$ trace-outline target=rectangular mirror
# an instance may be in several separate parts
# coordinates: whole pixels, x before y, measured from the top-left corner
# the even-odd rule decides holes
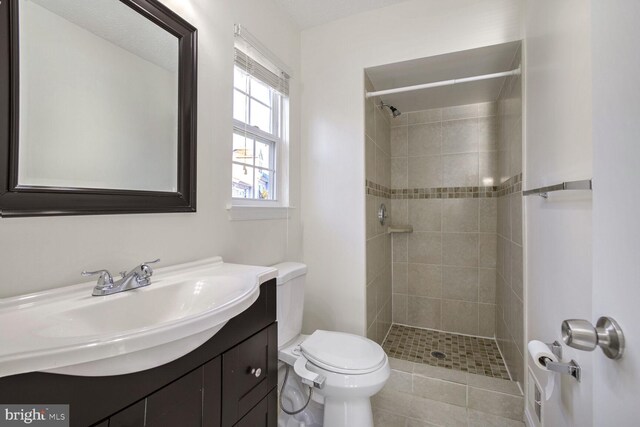
[[[0,36],[1,79],[0,98],[7,101],[0,109],[1,150],[7,154],[7,161],[0,166],[4,181],[0,189],[0,208],[2,216],[195,211],[195,194],[196,30],[156,0],[11,0],[0,3],[0,18],[5,29]]]

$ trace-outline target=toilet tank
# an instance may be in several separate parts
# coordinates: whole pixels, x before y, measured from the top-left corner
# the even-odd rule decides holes
[[[278,332],[278,346],[279,348],[298,336],[301,332],[304,303],[304,287],[307,268],[305,264],[293,262],[284,262],[273,266],[274,268],[278,269],[277,284],[277,310]]]

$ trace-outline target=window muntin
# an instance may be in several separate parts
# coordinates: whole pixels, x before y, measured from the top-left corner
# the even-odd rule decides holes
[[[276,164],[278,148],[281,142],[282,108],[282,96],[275,90],[242,70],[236,66],[234,70],[234,124],[232,164],[232,197],[236,199],[264,200],[277,201],[276,183]]]

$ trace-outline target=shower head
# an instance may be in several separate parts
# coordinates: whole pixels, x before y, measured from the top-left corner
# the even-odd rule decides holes
[[[382,101],[381,100],[380,107],[382,109],[385,107],[389,108],[394,118],[400,116],[401,114],[401,113],[398,109],[391,105],[387,104]]]

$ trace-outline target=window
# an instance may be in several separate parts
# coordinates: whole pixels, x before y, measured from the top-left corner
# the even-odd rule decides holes
[[[234,77],[233,100],[233,119],[234,123],[232,161],[232,196],[235,204],[243,204],[260,202],[261,206],[280,206],[285,205],[282,169],[286,166],[283,161],[288,119],[287,114],[288,108],[289,76],[267,58],[272,55],[265,49],[244,30],[237,26],[236,31]]]
[[[277,200],[277,161],[278,149],[282,142],[282,106],[283,96],[271,87],[245,72],[239,67],[235,65],[234,74],[234,85],[233,112],[234,124],[232,165],[232,194],[234,198],[261,200]]]

